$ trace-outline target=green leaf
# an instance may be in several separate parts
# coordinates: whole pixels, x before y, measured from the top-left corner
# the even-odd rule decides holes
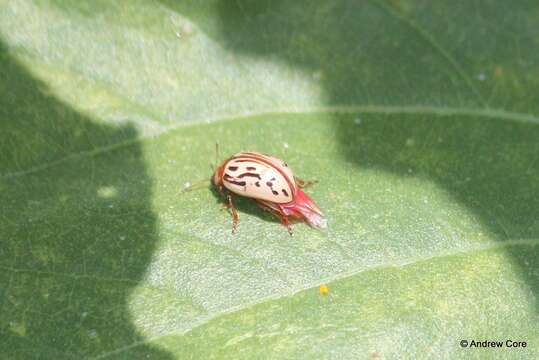
[[[533,1],[450,2],[390,1],[220,1],[190,2],[137,0],[128,2],[35,1],[0,1],[0,357],[12,359],[123,358],[181,359],[186,358],[379,358],[537,358],[539,354],[539,215],[538,8]],[[219,195],[208,188],[184,193],[184,184],[210,179],[216,140],[220,145],[220,160],[240,150],[257,150],[286,159],[298,176],[319,181],[306,191],[326,213],[330,227],[322,232],[297,223],[292,238],[278,222],[247,199],[236,199],[241,219],[236,236],[232,236],[230,213],[221,209]],[[460,341],[502,341],[504,348],[461,348]],[[508,348],[506,340],[526,342],[526,347]],[[318,291],[321,284],[329,286],[327,295]]]

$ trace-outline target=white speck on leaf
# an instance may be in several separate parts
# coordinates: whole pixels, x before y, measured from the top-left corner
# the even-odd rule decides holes
[[[103,198],[111,198],[116,196],[118,192],[116,188],[113,186],[102,186],[97,189],[97,193],[98,197]]]
[[[180,30],[183,34],[187,36],[192,34],[193,32],[193,26],[189,21],[188,23],[187,21],[183,23]]]
[[[362,120],[360,117],[356,117],[354,120],[354,124],[359,125],[361,124]]]
[[[192,34],[193,32],[193,25],[189,22],[186,21],[181,25],[179,30],[175,32],[176,37],[177,37],[180,39],[184,38]]]
[[[10,321],[9,323],[9,327],[11,331],[19,336],[23,337],[26,336],[26,327],[25,323],[21,322]]]

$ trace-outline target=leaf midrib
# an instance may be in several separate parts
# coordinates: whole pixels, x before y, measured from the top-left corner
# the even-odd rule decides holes
[[[394,115],[398,114],[419,115],[431,115],[440,118],[455,116],[473,116],[486,119],[530,123],[539,125],[539,117],[532,114],[513,112],[502,109],[428,106],[397,106],[375,105],[342,105],[305,108],[273,109],[215,117],[180,123],[164,127],[156,134],[141,136],[88,150],[69,154],[64,157],[33,167],[0,175],[0,180],[6,180],[20,177],[36,173],[64,163],[70,160],[77,160],[98,155],[119,149],[147,139],[155,139],[181,128],[210,125],[214,123],[232,121],[271,115],[279,116],[323,113],[328,114],[377,114]]]

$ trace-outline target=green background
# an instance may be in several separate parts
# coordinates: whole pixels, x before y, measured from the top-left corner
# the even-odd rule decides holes
[[[99,359],[320,358],[327,359],[538,358],[539,333],[539,5],[534,1],[245,1],[28,1],[0,1],[0,357],[12,359]],[[240,221],[237,234],[232,237],[230,214],[221,209],[219,197],[208,188],[182,194],[184,184],[210,178],[216,141],[222,158],[242,150],[262,151],[285,159],[300,177],[319,181],[307,191],[327,215],[329,228],[321,232],[298,223],[291,238],[285,228],[247,199],[239,200]],[[526,349],[462,349],[460,339],[527,341]],[[322,283],[330,288],[324,297],[317,289]]]

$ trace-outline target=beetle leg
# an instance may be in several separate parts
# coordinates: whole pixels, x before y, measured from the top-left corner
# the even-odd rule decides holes
[[[278,218],[279,218],[282,224],[287,227],[289,234],[292,235],[292,227],[290,222],[287,216],[282,214],[274,209],[264,204],[257,201],[257,205],[264,210],[269,212]]]
[[[228,196],[226,192],[225,191],[223,186],[219,186],[218,189],[219,193],[225,198],[225,202],[221,203],[221,210],[229,209],[230,207],[230,203],[228,200]]]
[[[317,180],[304,180],[295,176],[294,177],[295,181],[299,188],[305,188],[317,183]]]
[[[222,208],[222,210],[229,209],[233,208],[232,204],[230,191],[229,193],[224,186],[219,186],[218,191],[219,189],[219,192],[223,197],[225,201],[221,204]]]
[[[224,186],[220,185],[218,188],[219,191],[221,195],[225,196],[226,198],[226,194]]]
[[[230,195],[224,194],[223,195],[225,198],[225,202],[221,203],[221,210],[223,210],[230,209],[231,207]]]
[[[288,231],[291,237],[293,235],[291,223],[289,221],[288,217],[285,215],[279,215],[281,219],[282,224],[287,227]]]
[[[232,226],[232,234],[235,234],[239,218],[238,215],[237,211],[232,201],[232,195],[230,194],[227,195],[228,202],[228,206],[231,210],[232,214],[233,225]]]

